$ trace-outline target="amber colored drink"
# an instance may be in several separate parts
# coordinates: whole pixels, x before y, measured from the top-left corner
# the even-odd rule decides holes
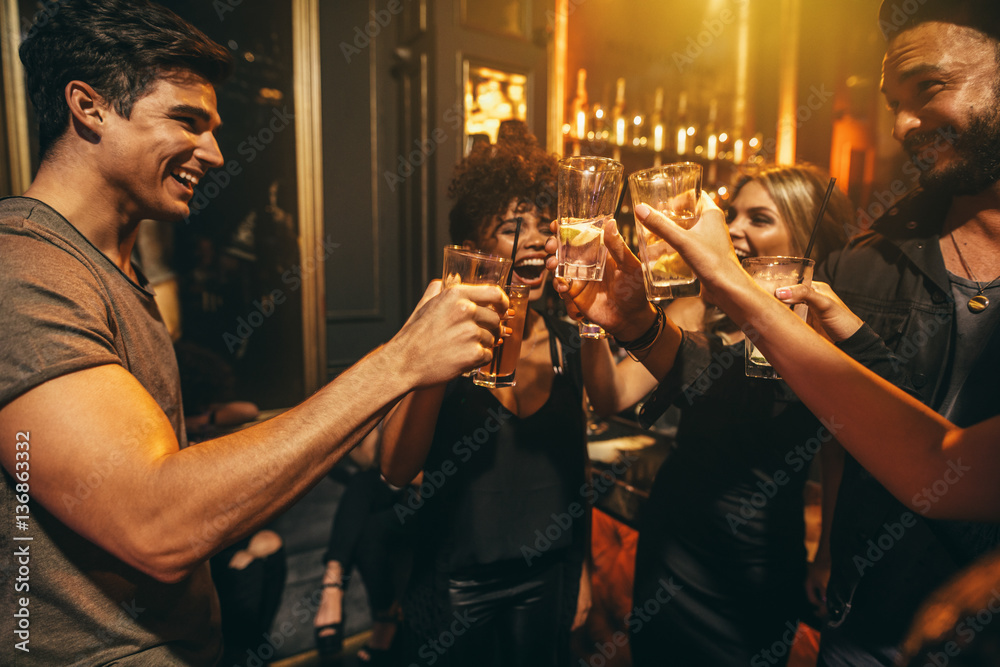
[[[520,351],[524,333],[527,311],[530,295],[530,288],[525,285],[510,285],[507,290],[510,301],[510,307],[515,310],[513,317],[504,324],[512,329],[512,334],[494,346],[492,360],[490,364],[477,370],[473,377],[473,382],[479,386],[494,388],[499,387],[510,387],[515,385],[515,370],[520,357]]]

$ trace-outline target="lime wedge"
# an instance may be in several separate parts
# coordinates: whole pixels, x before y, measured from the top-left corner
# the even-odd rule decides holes
[[[572,246],[582,246],[587,245],[599,239],[601,231],[591,227],[582,229],[567,227],[560,227],[560,237],[563,243],[566,243]]]
[[[650,268],[650,272],[654,280],[664,281],[681,279],[691,277],[691,271],[678,253],[669,253],[661,256]]]
[[[560,241],[565,244],[571,244],[573,240],[581,233],[581,229],[565,226],[561,226],[558,228]]]

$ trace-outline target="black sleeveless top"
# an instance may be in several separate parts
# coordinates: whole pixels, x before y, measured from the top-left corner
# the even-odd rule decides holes
[[[432,557],[437,572],[454,572],[465,568],[519,559],[527,564],[533,549],[548,556],[582,543],[583,529],[575,508],[585,508],[585,416],[583,411],[579,353],[563,330],[563,323],[546,318],[553,364],[556,372],[548,399],[540,409],[526,418],[519,418],[506,409],[488,389],[475,386],[469,378],[457,378],[448,385],[436,425],[431,449],[424,466],[424,484],[420,490],[427,504],[421,511],[426,541],[418,551],[423,557]],[[562,342],[562,355],[555,344],[557,335]]]

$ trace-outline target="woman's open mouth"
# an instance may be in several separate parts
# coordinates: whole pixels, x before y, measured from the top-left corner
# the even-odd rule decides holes
[[[519,279],[519,283],[531,285],[540,281],[545,270],[545,261],[541,258],[527,258],[516,262],[513,269],[515,274]]]

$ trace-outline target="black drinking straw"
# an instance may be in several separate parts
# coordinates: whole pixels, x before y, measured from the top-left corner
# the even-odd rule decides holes
[[[516,260],[516,255],[521,227],[522,221],[521,216],[517,216],[515,223],[515,233],[513,241],[513,247],[511,255],[511,261],[512,265],[506,281],[506,288],[508,292],[511,285],[514,271],[514,264]]]
[[[809,242],[804,254],[804,257],[808,259],[813,248],[816,238],[818,229],[822,220],[831,197],[837,179],[833,176],[830,181],[824,198],[819,209],[811,234]]]

